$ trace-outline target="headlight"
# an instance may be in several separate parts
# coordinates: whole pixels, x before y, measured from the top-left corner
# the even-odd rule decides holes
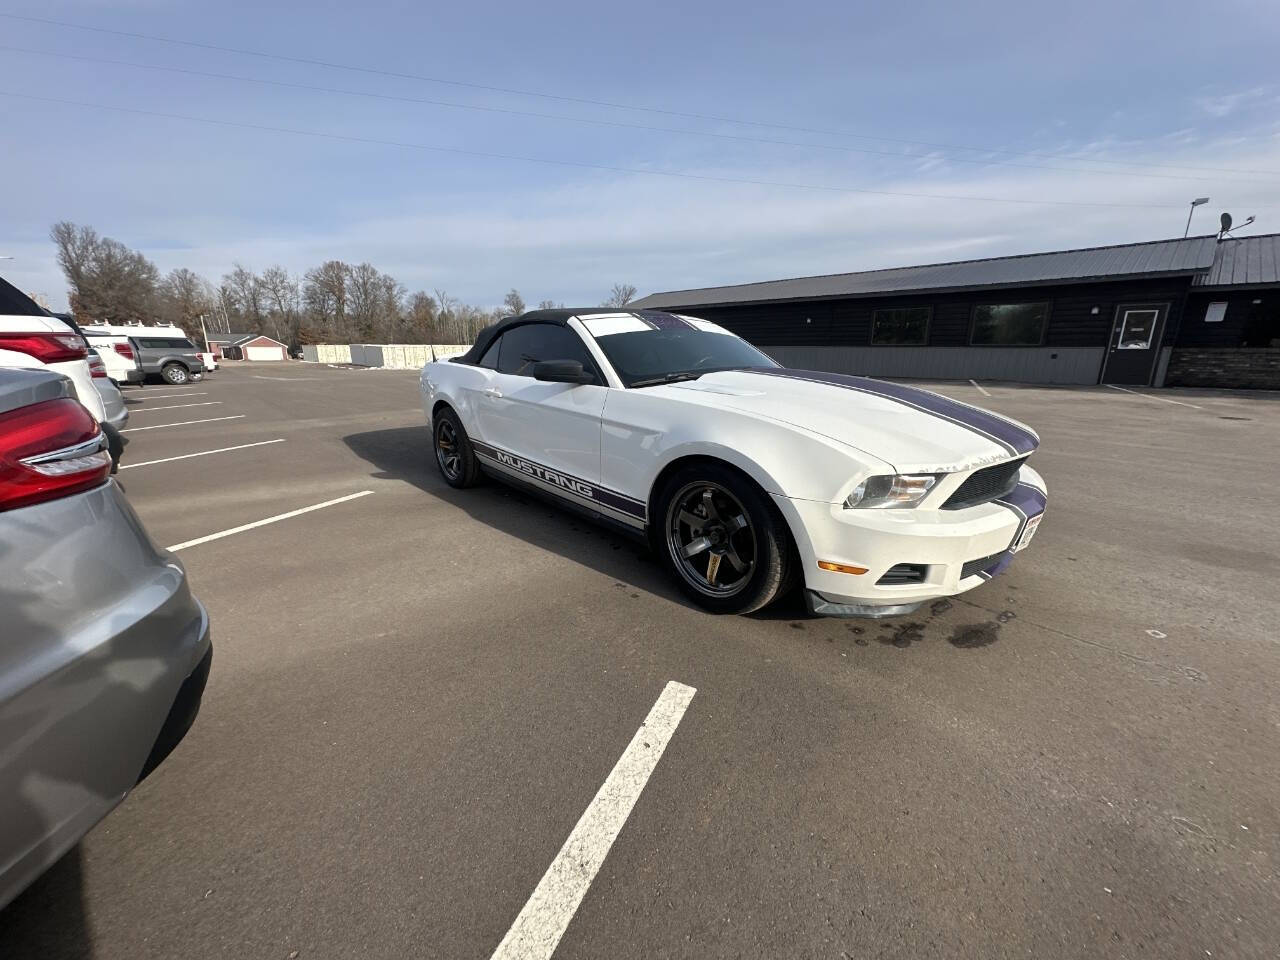
[[[857,485],[843,504],[846,509],[912,508],[917,506],[938,481],[941,475],[928,474],[924,475],[886,475],[869,477]]]

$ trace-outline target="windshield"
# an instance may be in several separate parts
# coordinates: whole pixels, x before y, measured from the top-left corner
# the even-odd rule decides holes
[[[690,328],[669,328],[663,329],[623,332],[600,336],[596,340],[626,387],[643,386],[687,377],[691,378],[717,370],[778,366],[772,359],[743,340],[731,334]]]

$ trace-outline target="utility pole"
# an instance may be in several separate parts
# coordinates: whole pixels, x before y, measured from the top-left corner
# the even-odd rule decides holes
[[[1188,237],[1192,216],[1197,206],[1209,203],[1210,197],[1194,198],[1190,203],[1190,208],[1187,220],[1186,228],[1184,230],[1184,238]]]

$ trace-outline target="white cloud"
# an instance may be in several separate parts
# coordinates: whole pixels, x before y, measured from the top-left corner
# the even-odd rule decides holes
[[[1259,86],[1248,89],[1225,93],[1203,95],[1193,99],[1193,104],[1201,111],[1215,118],[1223,118],[1231,115],[1244,108],[1272,99],[1273,88],[1266,86]]]
[[[183,238],[185,246],[144,249],[163,270],[186,265],[215,281],[237,261],[257,270],[278,262],[298,273],[327,259],[368,260],[414,289],[443,288],[474,303],[494,304],[514,285],[530,303],[545,298],[571,303],[596,303],[615,281],[634,282],[642,292],[1180,236],[1190,197],[1212,195],[1210,210],[1259,215],[1260,229],[1280,229],[1280,177],[1187,171],[1209,182],[1144,177],[1120,167],[1045,160],[1047,166],[1078,166],[1078,171],[950,165],[899,179],[871,174],[858,179],[840,164],[820,166],[810,157],[804,163],[702,168],[702,175],[803,183],[846,184],[884,191],[1032,200],[1047,198],[1094,204],[1155,204],[1164,206],[1068,206],[911,198],[677,179],[633,174],[586,173],[571,185],[472,195],[443,207],[438,190],[394,198],[394,211],[335,216],[336,225],[325,230],[279,229],[264,237],[251,209],[236,213],[149,212],[135,234]],[[1186,143],[1187,130],[1150,144],[1097,142],[1073,150],[1098,158],[1150,159],[1161,164],[1280,171],[1280,145],[1274,137]],[[19,258],[2,265],[5,275],[23,288],[47,294],[56,306],[66,302],[50,244],[32,241],[3,251]],[[1208,233],[1217,218],[1200,210],[1196,229]],[[95,226],[128,242],[128,232],[105,222]],[[1170,175],[1179,171],[1155,167],[1148,172]]]

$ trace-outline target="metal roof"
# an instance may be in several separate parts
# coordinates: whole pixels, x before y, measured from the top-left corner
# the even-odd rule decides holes
[[[1265,235],[1225,239],[1218,244],[1214,262],[1209,272],[1193,281],[1196,287],[1248,286],[1280,283],[1280,234]]]
[[[1074,282],[1125,277],[1194,274],[1209,270],[1214,264],[1216,237],[1206,236],[935,264],[657,293],[628,304],[632,308],[659,308],[775,301],[868,296],[904,292],[1028,285],[1049,282]]]

